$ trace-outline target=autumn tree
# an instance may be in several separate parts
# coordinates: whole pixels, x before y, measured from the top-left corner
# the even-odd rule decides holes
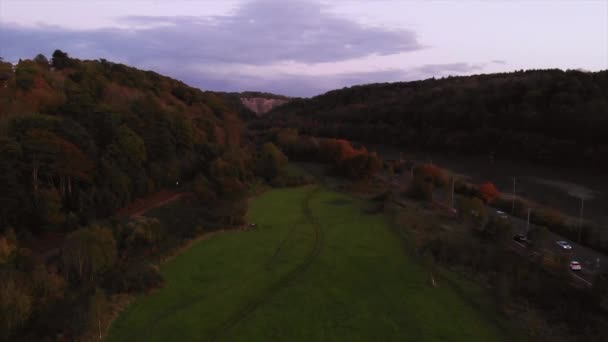
[[[52,132],[40,129],[31,129],[27,134],[24,144],[25,149],[31,164],[31,176],[33,189],[37,193],[41,174],[46,177],[55,177],[59,178],[59,188],[62,194],[72,192],[72,179],[85,180],[90,180],[90,173],[93,168],[93,162],[75,145]]]
[[[479,190],[479,194],[483,200],[487,203],[492,203],[500,194],[499,190],[498,190],[494,184],[490,182],[487,182],[480,185]]]

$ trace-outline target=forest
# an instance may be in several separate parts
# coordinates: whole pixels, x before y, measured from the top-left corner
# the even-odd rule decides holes
[[[487,154],[514,159],[564,165],[581,162],[584,166],[598,166],[608,170],[608,137],[605,133],[608,129],[608,71],[590,72],[571,70],[529,70],[507,73],[454,77],[407,82],[362,85],[336,90],[308,99],[295,99],[286,105],[276,108],[261,119],[251,124],[252,128],[284,127],[297,128],[304,134],[399,146],[407,148],[434,151]]]
[[[0,62],[0,221],[0,340],[40,341],[52,337],[71,341],[100,324],[109,304],[107,294],[138,292],[157,286],[162,282],[152,261],[198,231],[178,231],[149,219],[127,223],[116,216],[117,210],[137,199],[164,189],[172,189],[188,182],[196,184],[198,203],[205,203],[205,230],[241,222],[246,210],[245,196],[246,184],[253,176],[253,154],[242,140],[246,130],[240,115],[243,109],[226,101],[224,95],[192,88],[177,80],[105,60],[78,60],[57,49],[50,59],[42,55],[13,64]]]

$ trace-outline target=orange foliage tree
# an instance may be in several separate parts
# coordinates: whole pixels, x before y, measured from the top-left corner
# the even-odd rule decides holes
[[[486,203],[490,203],[494,201],[500,194],[499,190],[497,188],[494,184],[490,182],[487,182],[482,184],[479,188],[479,193],[481,197]]]

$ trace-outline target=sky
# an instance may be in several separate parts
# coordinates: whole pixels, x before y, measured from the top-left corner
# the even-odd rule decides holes
[[[55,49],[61,49],[73,57],[84,59],[105,59],[159,72],[205,90],[228,91],[264,91],[293,96],[309,97],[334,89],[357,84],[404,81],[437,77],[548,68],[596,70],[608,70],[608,0],[584,1],[551,1],[513,0],[505,1],[311,0],[0,0],[0,57],[14,62],[21,58],[32,58],[40,52],[50,57]]]

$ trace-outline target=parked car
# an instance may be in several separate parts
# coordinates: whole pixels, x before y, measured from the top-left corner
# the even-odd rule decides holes
[[[572,247],[567,241],[563,241],[564,240],[560,241],[556,241],[556,244],[561,248],[565,250],[571,250],[572,248]]]
[[[514,234],[513,240],[516,240],[514,241],[522,243],[526,244],[530,242],[524,234],[516,234],[515,236]]]
[[[580,271],[582,268],[581,264],[577,261],[571,261],[569,266],[572,271]]]

